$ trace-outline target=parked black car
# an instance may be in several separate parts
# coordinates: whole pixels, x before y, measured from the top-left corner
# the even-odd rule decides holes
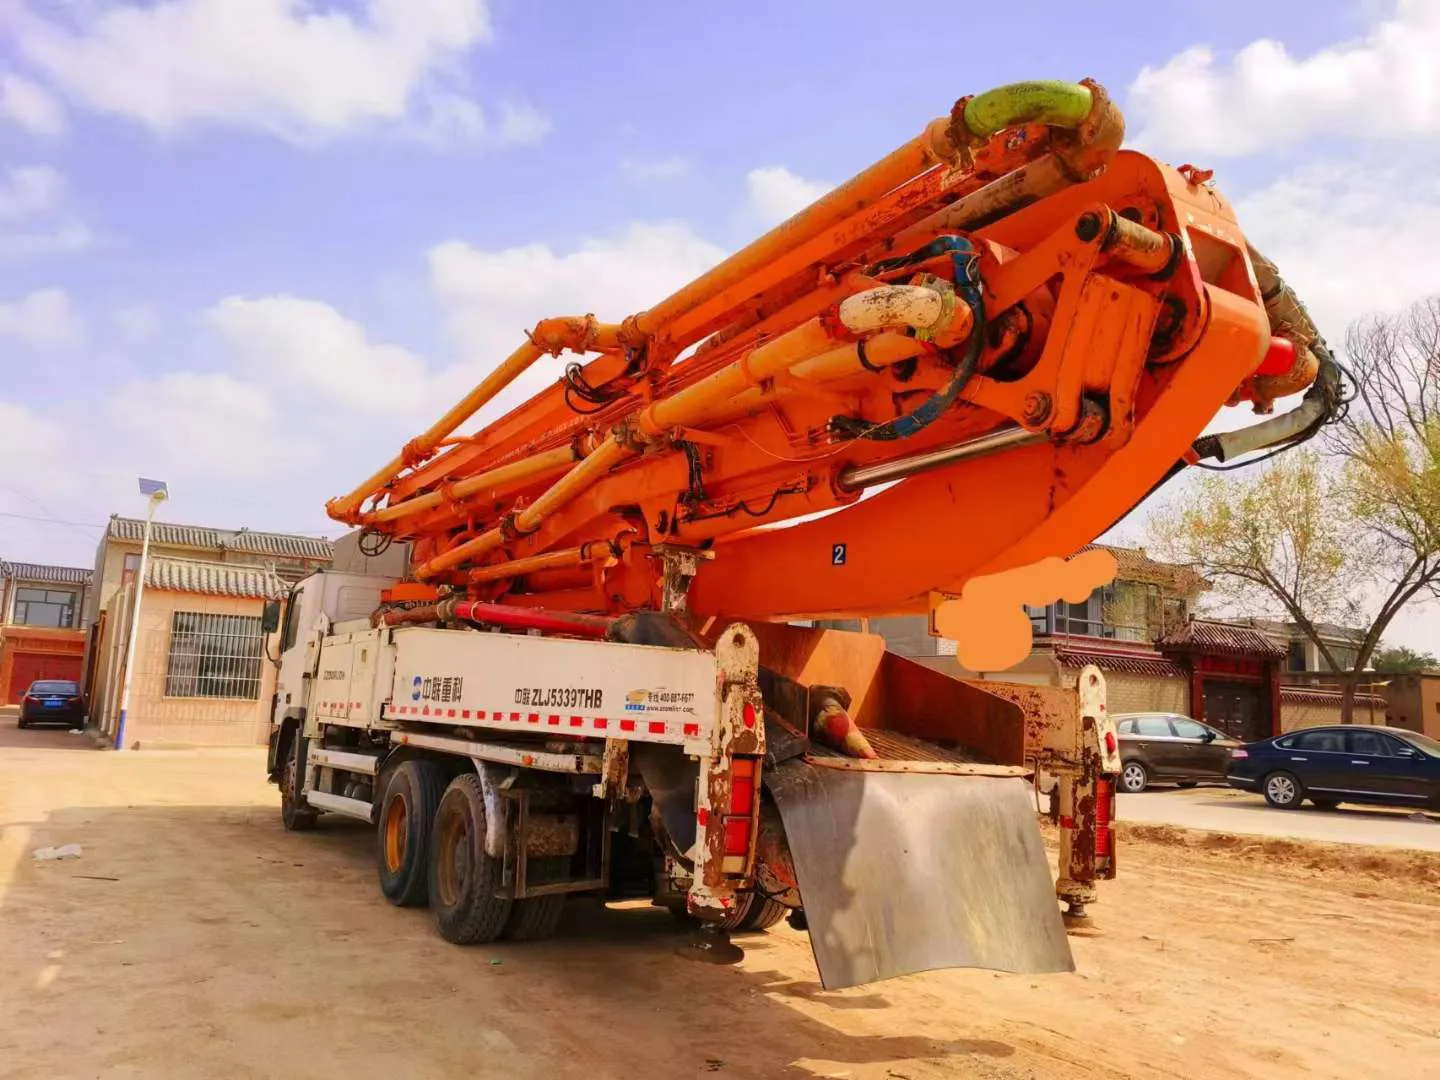
[[[1186,716],[1167,713],[1135,713],[1114,715],[1119,736],[1122,767],[1119,790],[1129,793],[1142,792],[1153,782],[1172,783],[1185,787],[1201,782],[1224,783],[1232,751],[1242,744],[1217,730]]]
[[[1350,725],[1311,728],[1248,744],[1233,751],[1227,775],[1228,783],[1243,790],[1261,792],[1272,807],[1295,810],[1307,798],[1320,809],[1332,809],[1341,802],[1364,803],[1440,810],[1440,741],[1410,730],[1382,726]]]
[[[76,729],[83,729],[85,721],[85,707],[83,697],[77,684],[68,680],[37,680],[31,684],[22,700],[19,719],[19,727],[24,728],[40,723],[61,723]]]

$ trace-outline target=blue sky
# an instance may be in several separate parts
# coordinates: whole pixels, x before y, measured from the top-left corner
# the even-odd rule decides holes
[[[1167,159],[1211,165],[1249,230],[1305,291],[1333,338],[1350,317],[1440,289],[1440,261],[1423,238],[1440,235],[1436,137],[1440,130],[1440,4],[1396,2],[1025,3],[891,11],[875,3],[593,3],[499,0],[0,0],[0,556],[86,564],[107,514],[138,511],[134,474],[165,475],[175,489],[169,518],[335,534],[321,504],[388,454],[498,359],[539,316],[579,310],[617,318],[641,307],[915,133],[960,95],[1024,77],[1099,78],[1126,108],[1133,141]]]

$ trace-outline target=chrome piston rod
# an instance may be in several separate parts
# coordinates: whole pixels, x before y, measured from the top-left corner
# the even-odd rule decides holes
[[[851,466],[842,471],[837,479],[841,490],[854,491],[943,467],[960,461],[1039,442],[1046,438],[1046,434],[1012,426],[964,442],[885,462],[864,466]]]

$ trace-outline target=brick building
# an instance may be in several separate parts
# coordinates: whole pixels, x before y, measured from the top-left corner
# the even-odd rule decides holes
[[[81,679],[85,644],[80,618],[93,578],[90,569],[0,560],[0,706],[18,704],[29,685],[39,679]]]

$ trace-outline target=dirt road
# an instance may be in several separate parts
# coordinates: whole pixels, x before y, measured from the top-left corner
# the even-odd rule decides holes
[[[1120,879],[1104,890],[1101,936],[1073,939],[1079,973],[1038,978],[969,971],[931,973],[838,993],[821,992],[804,937],[785,928],[754,938],[740,967],[706,967],[674,956],[678,935],[667,915],[644,907],[605,910],[574,904],[559,940],[541,945],[452,948],[433,935],[426,912],[391,909],[376,890],[367,828],[328,820],[317,834],[286,835],[251,751],[95,753],[62,736],[6,728],[0,737],[0,1077],[419,1078],[851,1077],[861,1079],[1110,1077],[1405,1077],[1440,1077],[1440,855],[1320,848],[1279,841],[1201,839],[1162,829],[1125,843]],[[85,849],[77,861],[34,863],[31,849],[73,841]]]

